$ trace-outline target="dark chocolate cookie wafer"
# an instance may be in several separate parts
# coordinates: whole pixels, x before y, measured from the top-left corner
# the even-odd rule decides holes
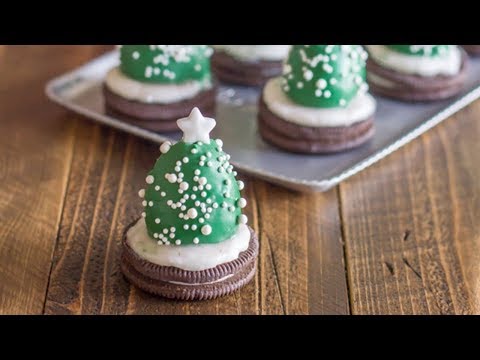
[[[167,121],[164,120],[162,121],[144,120],[136,119],[119,112],[105,104],[105,113],[110,116],[114,118],[139,127],[145,129],[161,133],[165,133],[178,132],[179,130],[175,120]]]
[[[445,99],[452,97],[459,93],[463,88],[466,78],[468,66],[468,56],[462,49],[462,65],[459,73],[453,76],[447,76],[441,75],[430,77],[408,74],[404,74],[394,70],[382,66],[370,57],[367,62],[367,79],[372,92],[389,97],[409,101],[431,101]]]
[[[356,139],[359,135],[369,133],[372,127],[374,127],[373,116],[363,121],[358,122],[350,126],[334,127],[312,127],[299,125],[285,120],[276,115],[270,111],[264,100],[263,95],[259,102],[259,116],[262,122],[270,128],[272,128],[280,134],[286,137],[299,140],[311,140],[315,142],[324,142],[325,144],[342,143],[347,140]]]
[[[149,104],[126,99],[116,94],[104,84],[103,91],[107,113],[108,113],[141,127],[156,131],[166,132],[177,131],[176,121],[181,118],[187,116],[194,107],[198,107],[206,116],[214,116],[215,110],[216,86],[201,92],[192,98],[175,103],[169,104]]]
[[[204,300],[216,298],[230,293],[245,285],[253,278],[256,268],[256,260],[258,253],[258,239],[254,231],[250,228],[251,237],[248,249],[240,254],[237,259],[227,263],[221,264],[214,268],[201,271],[188,271],[177,268],[157,265],[140,258],[129,246],[125,234],[123,244],[123,251],[121,261],[121,269],[127,279],[134,285],[147,292],[172,299],[185,300]]]
[[[480,56],[480,45],[461,45],[467,52],[469,54],[473,56]]]
[[[218,79],[225,82],[234,84],[250,86],[261,86],[270,78],[281,75],[282,71],[282,61],[269,61],[261,60],[252,62],[248,62],[237,59],[222,51],[216,51],[211,58],[211,62],[212,70]]]
[[[272,144],[289,151],[300,153],[310,153],[314,154],[338,152],[358,147],[373,137],[375,131],[373,117],[346,127],[307,127],[291,123],[281,118],[270,111],[264,101],[262,96],[259,104],[258,125],[259,132],[263,139]]]

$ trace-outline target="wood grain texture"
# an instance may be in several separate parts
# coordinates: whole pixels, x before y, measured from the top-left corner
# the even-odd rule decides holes
[[[337,199],[335,191],[324,194],[302,194],[288,191],[282,188],[263,182],[257,182],[255,189],[255,198],[259,224],[258,226],[261,245],[260,266],[260,306],[262,314],[309,314],[344,314],[348,312],[348,300],[340,230]]]
[[[233,295],[212,301],[191,303],[161,300],[139,291],[126,282],[119,269],[120,244],[125,228],[139,216],[142,207],[136,193],[144,184],[145,175],[159,154],[157,146],[98,125],[51,104],[42,93],[48,79],[100,54],[106,47],[88,46],[34,46],[1,47],[0,52],[0,252],[0,313],[57,314],[345,314],[350,312],[357,314],[480,314],[480,165],[478,157],[480,150],[480,100],[386,159],[325,194],[299,194],[245,176],[245,196],[249,202],[246,212],[260,239],[260,252],[257,275],[250,285]]]
[[[357,314],[468,314],[480,312],[479,302],[480,226],[480,166],[478,155],[480,151],[480,124],[476,115],[480,113],[480,102],[477,102],[373,167],[363,172],[340,186],[341,204],[349,278],[352,313]]]
[[[42,313],[53,251],[55,244],[72,153],[74,125],[62,110],[47,101],[43,94],[44,83],[51,77],[76,66],[101,52],[103,48],[77,47],[74,51],[67,47],[11,46],[1,46],[0,57],[0,257],[0,314],[37,314]],[[56,60],[46,62],[47,58]]]
[[[308,249],[308,274],[309,314],[345,315],[350,313],[347,284],[347,277],[344,258],[344,244],[341,231],[341,225],[338,203],[337,188],[326,193],[306,195],[305,209],[306,213]]]

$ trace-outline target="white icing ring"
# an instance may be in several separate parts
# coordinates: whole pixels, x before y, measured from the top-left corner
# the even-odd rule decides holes
[[[287,56],[291,45],[215,45],[214,48],[223,51],[227,53],[233,57],[246,61],[256,61],[260,60],[273,61],[279,61],[284,60]]]
[[[208,88],[211,86],[205,86],[201,83],[197,81],[192,81],[179,84],[153,84],[141,82],[132,79],[123,74],[117,66],[107,73],[105,81],[108,88],[116,94],[126,99],[152,104],[169,104],[192,98],[207,87]]]
[[[394,51],[383,45],[366,45],[371,58],[381,65],[385,67],[403,73],[431,77],[441,75],[453,76],[459,73],[462,65],[462,55],[460,49],[455,46],[443,56],[428,57],[424,56],[418,56],[405,54]]]
[[[164,266],[171,266],[189,271],[199,271],[213,268],[221,264],[227,263],[237,259],[240,253],[248,249],[251,235],[248,226],[240,224],[237,233],[229,239],[219,243],[213,244],[184,245],[180,246],[172,245],[158,245],[154,239],[150,238],[147,231],[145,219],[141,218],[137,223],[128,230],[127,235],[127,243],[138,256],[145,260],[157,265]]]
[[[344,108],[322,108],[306,107],[295,103],[286,96],[281,88],[281,78],[277,77],[268,81],[263,92],[264,101],[270,111],[284,120],[298,125],[312,127],[336,127],[349,126],[355,123],[366,120],[374,114],[376,109],[376,103],[373,97],[367,93],[360,93]]]

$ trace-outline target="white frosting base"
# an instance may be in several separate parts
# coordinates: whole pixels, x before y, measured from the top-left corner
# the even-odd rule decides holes
[[[169,104],[192,98],[205,88],[200,82],[192,81],[180,84],[157,84],[143,83],[132,79],[123,74],[117,66],[107,73],[105,81],[109,89],[116,94],[127,99],[147,103]]]
[[[450,76],[458,74],[460,70],[462,61],[461,53],[459,48],[455,47],[444,56],[429,57],[404,54],[394,51],[383,45],[368,45],[367,48],[371,58],[383,66],[402,73],[418,75],[427,77],[431,77],[439,75],[445,75]]]
[[[211,268],[237,259],[240,253],[248,249],[250,241],[250,231],[247,225],[239,225],[237,233],[229,239],[219,243],[213,244],[205,244],[178,246],[174,245],[159,245],[152,239],[148,235],[146,224],[144,218],[141,218],[135,225],[128,230],[127,235],[127,243],[139,257],[152,263],[162,266],[170,266],[189,271],[199,271]]]
[[[277,77],[268,81],[263,92],[264,100],[269,110],[286,121],[303,126],[314,127],[334,127],[349,126],[357,122],[364,121],[374,114],[376,107],[376,103],[373,97],[367,93],[359,93],[350,103],[346,108],[320,108],[306,107],[295,103],[286,96],[281,88],[281,78]]]
[[[280,61],[286,58],[290,49],[290,45],[215,45],[214,48],[220,50],[224,51],[230,55],[236,58],[246,61],[255,61],[259,60],[276,61]]]

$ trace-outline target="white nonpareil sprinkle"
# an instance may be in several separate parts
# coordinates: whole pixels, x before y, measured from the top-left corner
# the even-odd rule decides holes
[[[189,218],[194,219],[198,216],[198,213],[196,209],[194,208],[190,208],[187,213],[189,217]]]
[[[326,88],[327,86],[327,81],[324,79],[322,78],[318,80],[316,84],[318,88],[322,89],[322,90]]]
[[[237,182],[239,189],[239,190],[243,190],[244,188],[244,182],[240,180],[238,181]]]
[[[243,214],[239,216],[239,220],[240,224],[247,224],[248,220],[248,217],[245,215]]]
[[[171,183],[175,183],[177,180],[177,176],[174,174],[166,174],[166,179]]]
[[[245,208],[247,204],[247,202],[245,198],[240,198],[238,201],[238,206],[241,208]]]
[[[153,184],[154,182],[154,177],[152,175],[148,175],[145,180],[147,184]]]
[[[303,76],[306,81],[310,81],[313,77],[313,73],[312,71],[307,69],[307,70],[304,71]]]
[[[201,231],[203,235],[207,236],[211,234],[212,233],[212,229],[210,225],[204,225],[203,227],[202,225]]]
[[[145,189],[140,189],[142,190],[139,190],[138,194],[140,198],[144,198],[145,194]]]

